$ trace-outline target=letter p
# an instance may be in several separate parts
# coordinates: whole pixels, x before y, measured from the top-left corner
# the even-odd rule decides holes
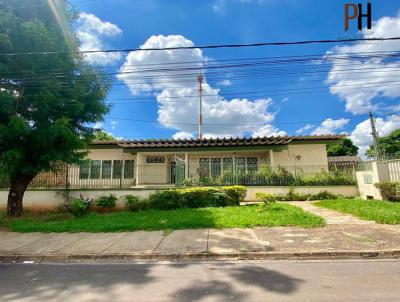
[[[358,8],[356,4],[352,4],[346,3],[345,6],[345,30],[346,32],[349,28],[349,21],[350,19],[354,19],[358,17]],[[353,9],[353,14],[351,15],[350,16],[349,9],[351,6]]]

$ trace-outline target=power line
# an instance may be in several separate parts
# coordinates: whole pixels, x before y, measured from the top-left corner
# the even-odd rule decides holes
[[[235,48],[254,47],[275,46],[296,45],[319,44],[344,43],[355,42],[378,41],[389,41],[400,40],[400,37],[377,37],[373,38],[364,38],[342,39],[309,40],[298,41],[280,42],[261,42],[257,43],[237,44],[217,44],[211,45],[189,46],[167,47],[138,48],[115,49],[99,50],[71,51],[55,51],[57,50],[34,52],[4,53],[0,53],[0,56],[7,56],[30,55],[47,55],[51,54],[72,53],[88,54],[99,53],[129,52],[144,51],[155,51],[178,50],[203,49]]]

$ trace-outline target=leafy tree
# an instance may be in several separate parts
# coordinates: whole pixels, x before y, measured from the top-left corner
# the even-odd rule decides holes
[[[48,1],[42,0],[29,1],[17,0],[0,0],[0,172],[6,175],[10,184],[7,213],[11,216],[20,216],[23,211],[22,200],[29,183],[39,172],[53,170],[57,162],[73,163],[81,161],[84,156],[87,145],[93,137],[93,129],[88,125],[102,120],[109,109],[104,100],[111,86],[111,80],[102,74],[98,68],[89,65],[78,51],[79,43],[72,29],[72,25],[77,15],[68,5],[65,0]],[[45,51],[54,52],[46,54],[36,54]]]
[[[116,140],[112,135],[104,131],[100,130],[101,131],[96,131],[94,137],[95,140],[105,141],[109,141]]]
[[[344,138],[340,143],[336,143],[327,145],[327,152],[328,156],[353,156],[357,155],[358,151],[358,147],[353,144],[352,140],[348,138]]]
[[[383,137],[379,137],[378,141],[382,157],[383,156],[389,158],[400,158],[400,129],[397,129],[393,131],[387,136]],[[372,144],[366,152],[367,157],[375,157],[375,146],[373,145]]]

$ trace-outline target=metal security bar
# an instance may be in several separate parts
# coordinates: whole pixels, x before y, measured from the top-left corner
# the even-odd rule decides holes
[[[355,170],[353,165],[341,165],[337,163],[333,165],[322,165],[290,164],[273,166],[267,161],[259,161],[257,157],[235,158],[200,158],[186,162],[181,160],[171,161],[153,161],[138,165],[132,160],[93,160],[80,165],[65,165],[54,172],[47,172],[39,173],[31,183],[28,189],[85,189],[130,188],[144,186],[211,186],[234,185],[261,186],[322,185],[350,185],[355,184]],[[9,188],[9,183],[5,177],[0,177],[0,185],[2,189]]]

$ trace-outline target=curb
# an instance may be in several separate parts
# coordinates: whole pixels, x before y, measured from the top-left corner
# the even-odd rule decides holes
[[[347,259],[393,259],[400,258],[400,250],[364,250],[362,251],[325,251],[303,252],[243,252],[221,253],[193,253],[171,254],[149,253],[109,254],[86,254],[64,255],[48,254],[50,255],[22,255],[24,254],[14,255],[10,254],[0,255],[0,263],[22,263],[26,262],[41,263],[67,263],[90,262],[124,262],[147,261],[196,261],[219,260],[231,261],[240,260],[324,260]]]

